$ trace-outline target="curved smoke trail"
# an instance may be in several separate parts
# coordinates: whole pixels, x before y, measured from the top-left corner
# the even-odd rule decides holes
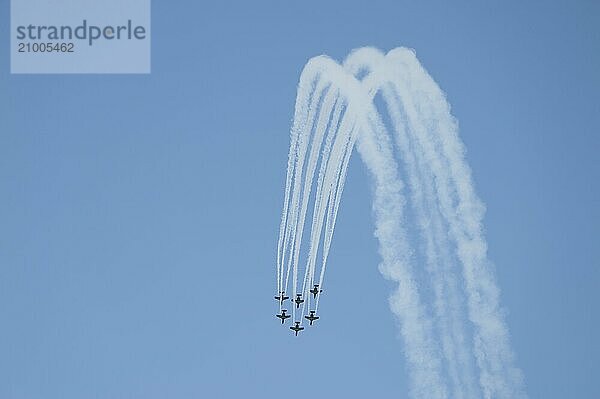
[[[308,62],[301,75],[292,130],[283,210],[277,254],[277,291],[286,291],[291,273],[293,299],[298,292],[306,298],[303,309],[310,305],[309,289],[315,281],[318,251],[323,241],[318,282],[322,288],[325,269],[350,157],[355,145],[375,182],[373,207],[381,260],[380,270],[385,277],[399,284],[390,298],[391,309],[398,318],[410,375],[412,396],[416,398],[524,398],[521,371],[514,366],[514,357],[499,303],[499,292],[486,253],[487,247],[482,230],[484,207],[474,192],[470,170],[464,158],[464,148],[444,94],[420,64],[411,50],[399,48],[384,54],[373,48],[362,48],[350,54],[342,66],[325,56],[315,57]],[[298,281],[303,232],[317,166],[316,187],[304,274],[300,287]],[[421,244],[416,248],[411,247],[404,227],[407,218],[404,208],[408,202],[421,237]],[[415,251],[421,251],[428,282],[418,284]],[[387,127],[373,100],[380,94],[390,120]],[[430,284],[433,297],[429,303],[423,300],[423,284]],[[401,160],[407,181],[407,187],[402,183],[397,158]],[[318,310],[319,295],[313,309]],[[402,193],[408,191],[407,201]]]

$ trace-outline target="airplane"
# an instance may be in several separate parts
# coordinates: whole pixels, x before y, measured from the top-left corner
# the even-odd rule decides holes
[[[317,316],[315,316],[315,311],[310,311],[310,315],[304,317],[310,321],[310,325],[312,326],[314,321],[318,320],[320,318]]]
[[[286,319],[291,317],[291,315],[287,315],[286,313],[287,311],[286,309],[282,309],[281,312],[281,314],[278,314],[275,316],[281,319],[281,323],[284,324],[285,320]]]
[[[297,297],[296,298],[294,301],[296,304],[297,308],[299,308],[300,304],[304,302],[303,298],[302,300],[301,298],[302,294],[296,294]]]
[[[273,297],[281,303],[287,299],[289,299],[289,297],[284,295],[284,291],[282,291],[279,296],[277,296]]]
[[[314,284],[314,288],[312,290],[308,291],[314,295],[314,298],[316,298],[317,294],[322,292],[324,290],[318,288],[319,286],[318,284]]]
[[[289,328],[295,332],[295,336],[297,336],[300,331],[304,330],[304,327],[300,327],[300,322],[296,321],[294,326],[293,326]]]

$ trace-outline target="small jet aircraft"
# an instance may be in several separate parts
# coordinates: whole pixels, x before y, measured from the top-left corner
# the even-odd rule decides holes
[[[316,298],[317,294],[321,293],[324,290],[318,288],[319,286],[319,284],[314,284],[314,288],[312,290],[308,291],[314,295],[314,298]]]
[[[296,294],[296,299],[293,301],[297,304],[296,305],[298,309],[300,305],[301,304],[305,301],[301,298],[302,294]]]
[[[315,311],[310,311],[310,315],[305,315],[304,317],[310,321],[310,325],[312,326],[314,321],[318,320],[320,318],[317,316],[315,316]]]
[[[289,328],[295,332],[295,336],[297,336],[300,331],[304,330],[304,327],[300,327],[300,322],[296,321],[294,326],[293,326]]]
[[[283,325],[286,319],[291,317],[291,315],[286,314],[287,310],[286,309],[282,309],[281,312],[281,314],[276,314],[276,318],[277,317],[281,319],[281,322]]]
[[[289,297],[284,295],[285,292],[284,291],[280,292],[280,295],[273,297],[281,303],[286,300],[290,298]]]

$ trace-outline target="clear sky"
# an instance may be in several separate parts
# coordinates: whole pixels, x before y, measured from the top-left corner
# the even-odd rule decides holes
[[[302,397],[317,392],[320,397],[407,397],[402,343],[386,300],[392,286],[379,275],[367,176],[358,156],[352,160],[331,253],[318,327],[296,340],[274,317],[275,255],[296,86],[303,65],[312,55],[327,54],[341,61],[351,49],[369,44],[387,50],[399,46],[414,47],[421,62],[446,93],[459,122],[478,193],[487,205],[486,226],[490,258],[494,261],[517,360],[531,398],[600,398],[599,364],[600,242],[600,156],[600,5],[597,1],[493,2],[365,2],[243,2],[212,6],[197,2],[154,2],[152,12],[152,75],[9,75],[9,0],[0,3],[0,205],[0,398],[25,399],[252,397]]]

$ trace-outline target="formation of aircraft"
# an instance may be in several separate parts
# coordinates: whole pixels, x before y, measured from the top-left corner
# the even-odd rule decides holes
[[[308,315],[303,316],[305,319],[309,320],[310,326],[312,326],[314,321],[318,320],[320,316],[316,316],[316,310],[310,310]],[[281,309],[281,313],[275,315],[277,318],[281,319],[281,323],[284,324],[286,319],[293,317],[288,314],[286,309]],[[289,328],[295,333],[295,337],[301,331],[305,328],[300,325],[301,321],[294,321],[294,325]],[[291,301],[296,304],[296,308],[299,308],[301,304],[305,302],[303,298],[301,293],[296,294],[296,298]],[[285,296],[285,291],[281,291],[278,296],[273,297],[279,302],[281,306],[285,300],[289,299],[289,296]],[[314,288],[308,291],[313,294],[313,295],[316,300],[317,295],[323,292],[323,290],[319,288],[319,284],[314,284]]]

